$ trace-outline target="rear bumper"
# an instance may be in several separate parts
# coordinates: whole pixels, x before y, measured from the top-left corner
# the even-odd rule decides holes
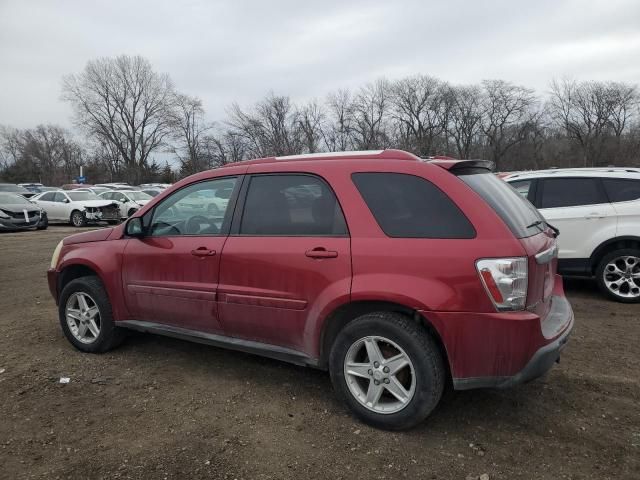
[[[479,388],[504,388],[527,382],[541,376],[550,369],[558,359],[561,351],[566,345],[574,324],[574,315],[570,304],[562,292],[561,281],[551,301],[549,312],[542,318],[531,311],[482,313],[462,312],[422,312],[425,318],[430,321],[439,334],[447,355],[454,387],[459,390]]]
[[[564,324],[569,323],[559,336],[536,351],[531,358],[521,370],[513,375],[505,376],[466,378],[454,378],[453,382],[455,390],[461,390],[481,388],[508,388],[531,381],[544,375],[559,360],[561,352],[566,345],[574,324],[573,312],[569,303],[564,297],[554,297],[554,308],[550,314],[554,316],[554,321],[560,321]]]
[[[56,306],[58,303],[58,277],[59,273],[53,268],[49,268],[47,271],[47,279],[50,292],[56,303]]]

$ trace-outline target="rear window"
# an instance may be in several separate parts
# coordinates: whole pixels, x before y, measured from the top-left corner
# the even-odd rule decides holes
[[[491,173],[463,175],[458,177],[463,181],[485,200],[501,218],[517,238],[523,238],[540,233],[539,222],[544,220],[540,214],[533,205],[508,184]]]
[[[476,233],[472,225],[455,203],[435,185],[423,178],[407,174],[369,172],[352,174],[352,179],[383,232],[389,237],[408,238],[456,238],[463,239],[474,238]]]
[[[640,180],[632,179],[610,178],[603,178],[602,180],[608,197],[611,202],[622,202],[640,199]]]

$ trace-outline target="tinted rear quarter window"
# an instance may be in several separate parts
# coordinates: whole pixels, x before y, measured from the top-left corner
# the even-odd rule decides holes
[[[606,178],[602,179],[608,197],[611,202],[620,202],[631,201],[640,199],[640,180],[636,179]]]
[[[600,187],[598,178],[545,178],[542,182],[542,195],[540,208],[552,208],[591,205],[605,203],[608,201]]]
[[[389,237],[412,238],[455,238],[466,239],[475,237],[475,229],[456,204],[439,188],[424,178],[407,174],[368,172],[352,174],[352,179],[383,232]]]
[[[544,220],[533,205],[508,184],[491,173],[478,173],[480,174],[460,175],[459,178],[475,191],[499,216],[517,238],[523,238],[540,233],[540,228],[535,224]]]

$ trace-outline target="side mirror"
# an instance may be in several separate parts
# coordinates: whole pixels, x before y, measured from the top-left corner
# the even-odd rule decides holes
[[[130,218],[126,225],[125,229],[126,235],[133,237],[144,237],[144,230],[142,220],[142,218],[138,217]]]
[[[63,203],[70,203],[70,200],[68,198],[64,198],[63,201]]]

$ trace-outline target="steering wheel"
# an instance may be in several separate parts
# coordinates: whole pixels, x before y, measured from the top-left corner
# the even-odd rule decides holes
[[[207,225],[207,226],[211,224],[211,221],[205,217],[200,215],[196,215],[188,219],[185,224],[185,234],[197,234],[201,232],[202,226],[203,224]]]

